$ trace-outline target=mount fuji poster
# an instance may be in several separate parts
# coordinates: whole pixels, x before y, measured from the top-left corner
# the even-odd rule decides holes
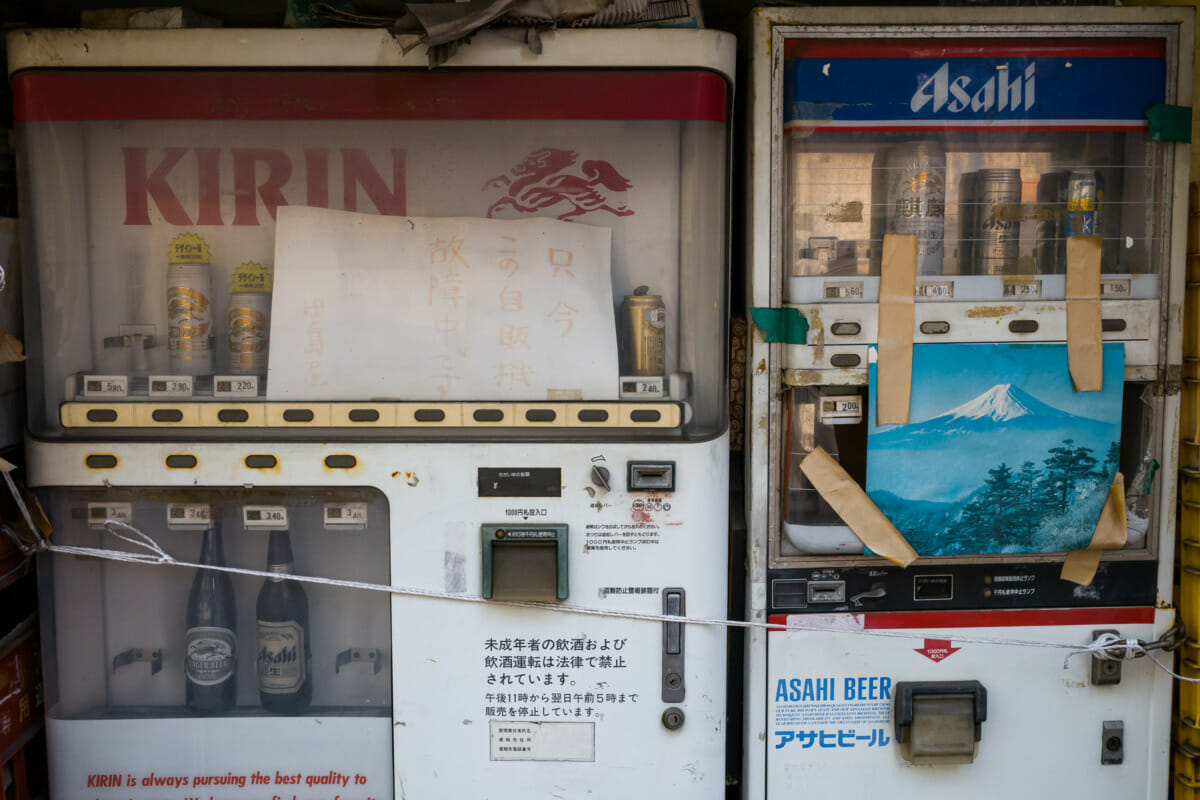
[[[1088,546],[1118,466],[1123,387],[1124,352],[1121,344],[1104,344],[1102,392],[1075,392],[1070,378],[1066,344],[940,344],[914,346],[909,424],[876,426],[874,413],[869,414],[866,492],[921,556],[1066,551]],[[869,408],[876,408],[876,366],[870,365]]]

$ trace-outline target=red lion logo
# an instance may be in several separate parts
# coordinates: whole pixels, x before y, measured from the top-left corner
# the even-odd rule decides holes
[[[529,213],[541,211],[562,203],[568,203],[570,208],[558,216],[558,220],[566,220],[593,211],[606,211],[618,216],[628,216],[635,213],[624,204],[611,202],[603,190],[625,192],[633,185],[607,161],[584,160],[579,169],[584,174],[557,174],[574,165],[579,156],[574,151],[551,148],[543,148],[533,152],[507,174],[498,176],[485,183],[483,189],[507,187],[506,194],[489,207],[487,215],[490,219],[502,207],[510,206],[518,212]]]

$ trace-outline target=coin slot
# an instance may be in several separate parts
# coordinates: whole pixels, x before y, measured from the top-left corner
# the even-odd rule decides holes
[[[630,491],[674,491],[675,485],[674,462],[632,462],[627,463],[627,486]]]
[[[327,456],[324,461],[326,467],[333,469],[347,469],[354,468],[357,464],[357,459],[353,455],[343,454]]]
[[[176,423],[182,421],[183,417],[182,411],[178,409],[155,409],[151,415],[153,421],[164,423]]]
[[[493,423],[503,421],[504,417],[503,411],[498,409],[478,409],[473,412],[473,419],[477,422]]]
[[[377,422],[380,418],[380,414],[378,410],[374,409],[351,409],[348,413],[347,417],[350,422],[360,423]]]
[[[196,467],[198,462],[195,456],[187,454],[173,454],[166,457],[165,463],[168,468],[175,469],[191,469]]]
[[[248,421],[249,417],[248,411],[244,409],[220,409],[217,414],[217,418],[220,422],[233,423],[243,423]]]
[[[809,581],[807,585],[807,600],[808,604],[821,603],[846,603],[846,588],[845,581],[838,581],[828,580],[826,581]]]
[[[945,321],[925,321],[920,324],[920,332],[927,335],[943,335],[949,333],[950,329],[950,324]]]
[[[861,331],[861,326],[855,322],[839,322],[831,324],[830,331],[833,335],[840,336],[851,336],[858,335]]]
[[[414,412],[414,419],[418,422],[426,423],[433,422],[440,422],[444,420],[446,415],[444,411],[440,409],[420,409]]]
[[[650,423],[660,421],[661,415],[660,411],[649,409],[633,410],[630,415],[631,421],[641,423]]]
[[[116,409],[88,409],[86,417],[89,422],[97,422],[101,423],[116,422],[118,415]]]
[[[861,359],[859,355],[851,353],[834,354],[830,358],[830,364],[835,367],[845,368],[850,367],[856,367],[861,363]]]
[[[584,409],[578,411],[577,418],[580,422],[593,423],[606,422],[609,418],[609,414],[606,410],[600,409]]]
[[[556,420],[557,415],[555,411],[551,409],[530,409],[525,411],[525,419],[530,422],[552,422]]]
[[[1121,332],[1126,330],[1127,326],[1126,320],[1122,318],[1103,318],[1101,326],[1103,332]]]
[[[93,454],[87,456],[85,459],[86,466],[92,469],[114,469],[118,464],[118,460],[116,456],[108,454]]]
[[[1039,327],[1037,320],[1014,320],[1009,322],[1008,329],[1013,333],[1033,333],[1037,331]]]
[[[278,463],[277,459],[273,455],[265,454],[257,454],[247,456],[244,461],[246,467],[253,469],[270,469],[276,467]]]
[[[314,417],[314,412],[310,409],[285,409],[282,414],[282,418],[285,422],[294,423],[304,423],[313,421]]]

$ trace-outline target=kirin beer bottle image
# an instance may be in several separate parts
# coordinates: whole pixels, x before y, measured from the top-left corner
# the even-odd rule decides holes
[[[260,589],[256,606],[257,634],[257,671],[260,699],[264,708],[275,713],[294,714],[303,712],[311,702],[312,690],[308,605],[304,590],[299,583],[281,578],[268,578]],[[286,530],[271,531],[268,548],[267,572],[289,574],[295,570],[289,534]]]
[[[220,714],[236,704],[237,663],[236,605],[231,579],[227,573],[203,568],[197,571],[189,594],[185,653],[186,705],[195,712],[201,714]],[[202,565],[225,566],[220,528],[214,524],[204,531],[200,559]]]

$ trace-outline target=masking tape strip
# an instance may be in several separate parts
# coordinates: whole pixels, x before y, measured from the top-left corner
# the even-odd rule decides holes
[[[1146,117],[1148,122],[1149,138],[1153,141],[1168,141],[1191,142],[1192,114],[1192,108],[1187,106],[1168,105],[1159,103],[1151,105],[1147,110]]]
[[[910,404],[913,337],[915,315],[914,298],[916,277],[917,239],[915,235],[887,234],[883,238],[879,307],[878,314],[877,425],[896,424],[907,424]]]
[[[822,447],[816,447],[800,462],[800,469],[822,497],[872,552],[904,567],[917,558],[917,553],[847,472]]]
[[[765,335],[765,342],[778,342],[803,345],[807,343],[807,335],[809,327],[807,319],[794,308],[776,308],[754,307],[750,311],[754,323]]]
[[[1127,539],[1126,514],[1123,475],[1118,471],[1111,486],[1091,541],[1086,549],[1068,552],[1060,574],[1061,579],[1084,585],[1090,585],[1094,577],[1104,550],[1119,550],[1125,546]]]
[[[1089,235],[1068,236],[1066,244],[1067,263],[1066,276],[1066,314],[1069,369],[1076,391],[1098,391],[1102,389],[1103,366],[1102,317],[1100,295],[1101,237]]]

